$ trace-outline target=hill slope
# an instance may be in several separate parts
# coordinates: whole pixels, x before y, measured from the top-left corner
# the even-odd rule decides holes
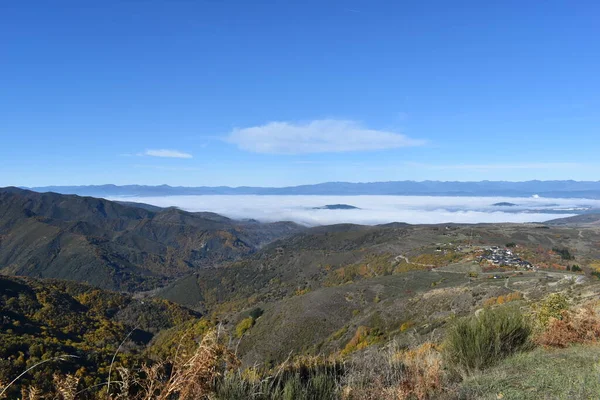
[[[401,224],[369,227],[350,225],[319,227],[272,243],[244,259],[203,270],[174,282],[159,292],[159,296],[206,313],[211,313],[234,326],[257,307],[264,311],[240,342],[239,353],[246,362],[281,361],[292,351],[296,354],[327,352],[343,349],[360,327],[367,327],[378,334],[372,340],[384,340],[410,326],[413,337],[429,334],[434,328],[439,331],[453,315],[467,313],[491,298],[517,292],[530,299],[542,296],[545,291],[563,290],[574,282],[587,282],[597,279],[582,272],[572,273],[566,268],[576,264],[589,274],[593,263],[600,259],[600,251],[596,245],[600,239],[600,232],[596,229],[576,229],[535,224],[502,224],[417,226]],[[491,246],[505,247],[508,243],[513,252],[534,265],[540,271],[497,267],[482,262],[480,256]],[[565,259],[554,249],[568,249],[576,257]]]
[[[73,356],[61,362],[51,362],[37,368],[30,374],[25,375],[19,383],[25,385],[32,380],[41,390],[51,385],[53,372],[71,373],[87,371],[105,379],[107,368],[119,344],[128,338],[119,355],[120,362],[127,364],[128,360],[140,360],[144,350],[155,335],[187,321],[195,321],[200,315],[175,304],[162,300],[135,300],[130,296],[98,289],[82,284],[66,281],[0,276],[0,382],[9,382],[27,368],[40,361],[65,354]],[[15,393],[10,393],[8,398],[17,398]]]
[[[292,223],[261,224],[254,222],[239,222],[211,213],[189,213],[174,208],[162,209],[156,211],[95,198],[31,192],[15,188],[0,189],[0,272],[13,275],[67,279],[81,281],[103,288],[125,290],[148,290],[163,284],[173,277],[252,253],[269,241],[300,231],[301,227]]]
[[[323,287],[340,285],[381,276],[396,274],[416,269],[425,270],[450,264],[468,256],[458,247],[466,247],[470,243],[480,246],[502,246],[511,242],[521,246],[520,251],[542,265],[560,264],[560,257],[552,252],[552,248],[568,248],[580,258],[599,259],[600,253],[596,245],[600,237],[600,232],[592,228],[583,232],[567,227],[551,227],[535,224],[425,225],[392,224],[377,226],[361,226],[348,224],[312,228],[302,233],[271,243],[255,253],[235,262],[222,264],[219,268],[204,269],[171,284],[159,294],[170,300],[201,310],[209,310],[222,303],[241,301],[251,296],[257,299],[275,300],[294,295],[297,291],[312,290]]]
[[[571,217],[555,219],[546,222],[547,225],[561,226],[600,226],[600,214],[592,213],[590,214],[579,215]]]

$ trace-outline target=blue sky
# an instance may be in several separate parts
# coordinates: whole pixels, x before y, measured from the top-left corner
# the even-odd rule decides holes
[[[4,1],[0,6],[0,185],[28,186],[90,184],[252,185],[279,186],[332,181],[457,180],[600,179],[600,23],[599,1],[413,1],[258,1],[197,0],[41,1]]]

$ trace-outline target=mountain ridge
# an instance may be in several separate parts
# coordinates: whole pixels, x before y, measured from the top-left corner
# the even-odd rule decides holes
[[[111,184],[80,186],[50,186],[26,188],[40,192],[53,192],[69,194],[100,196],[163,196],[186,195],[416,195],[439,196],[483,196],[528,197],[536,195],[543,197],[570,198],[600,198],[600,181],[585,181],[559,180],[547,181],[534,180],[520,182],[498,181],[474,181],[470,182],[448,181],[398,181],[355,183],[349,182],[329,182],[314,184],[283,187],[263,187],[241,186],[237,187],[221,186],[204,186],[192,187],[161,185],[156,186],[140,185],[124,185],[120,186]]]
[[[82,281],[105,289],[134,291],[152,289],[179,275],[252,253],[268,242],[305,229],[291,222],[280,222],[268,224],[232,220],[214,213],[192,213],[173,208],[167,208],[154,211],[97,198],[51,193],[40,193],[14,188],[0,189],[0,273],[45,278],[55,278]]]

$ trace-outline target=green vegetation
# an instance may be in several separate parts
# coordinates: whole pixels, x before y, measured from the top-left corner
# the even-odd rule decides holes
[[[502,359],[517,352],[527,349],[530,345],[531,328],[521,313],[518,308],[506,306],[494,309],[486,309],[479,315],[459,319],[449,331],[445,351],[445,355],[450,366],[458,372],[469,373],[490,367]]]
[[[156,211],[96,198],[34,192],[14,188],[0,190],[0,274],[76,280],[109,290],[142,291],[155,289],[182,275],[191,273],[198,269],[233,260],[252,253],[261,246],[274,240],[304,230],[294,223],[257,224],[235,221],[210,213],[190,213],[174,208],[160,209]]]
[[[573,260],[576,258],[570,253],[569,249],[565,248],[559,248],[555,247],[551,249],[553,251],[561,256],[561,259],[566,260]]]
[[[257,319],[264,314],[264,310],[259,307],[256,307],[249,312],[249,316],[255,320]]]
[[[569,299],[563,294],[559,293],[555,293],[548,296],[537,304],[534,306],[534,319],[537,327],[542,329],[548,326],[549,321],[552,319],[562,319],[563,315],[563,312],[569,308]]]
[[[118,342],[112,337],[103,343],[111,350],[76,369],[50,362],[35,369],[10,390],[10,396],[36,392],[52,399],[60,392],[65,399],[78,391],[87,390],[77,399],[108,399],[105,386],[111,367],[114,386],[110,388],[111,399],[125,398],[134,400],[259,399],[268,400],[307,399],[340,400],[387,399],[432,399],[451,394],[467,399],[493,398],[501,394],[510,398],[538,398],[542,394],[550,398],[587,398],[599,385],[591,380],[597,372],[588,363],[598,357],[596,342],[600,337],[600,319],[588,306],[584,312],[565,309],[568,302],[563,295],[553,294],[541,300],[532,314],[534,320],[547,319],[547,325],[540,328],[538,339],[531,340],[533,333],[527,318],[517,307],[504,305],[484,308],[479,313],[455,320],[447,330],[442,346],[427,341],[407,347],[387,339],[384,321],[378,312],[368,318],[371,327],[361,325],[339,353],[328,358],[319,357],[293,356],[284,363],[243,368],[233,349],[230,334],[220,326],[216,327],[209,321],[183,317],[186,311],[166,302],[165,316],[154,321],[184,321],[159,332],[149,347],[129,344],[118,354],[112,368],[110,361]],[[108,292],[103,296],[82,285],[62,285],[59,281],[56,287],[65,288],[81,306],[86,307],[91,317],[110,307],[121,308],[121,302],[137,303],[126,296]],[[272,314],[255,306],[237,326],[244,330]],[[34,288],[43,300],[43,308],[51,309],[62,303],[53,291],[42,286]],[[408,319],[401,324],[400,333],[409,330],[415,335],[420,328]],[[546,346],[565,347],[564,352],[539,348],[530,351],[537,342]],[[330,336],[335,342],[345,337],[348,330],[346,326]],[[91,347],[78,355],[98,354],[102,350]],[[494,297],[505,299],[521,298],[514,292]],[[570,347],[570,343],[590,343],[586,348]],[[544,386],[545,379],[558,379],[557,383]],[[6,382],[17,374],[3,376],[1,382]],[[12,287],[15,292],[23,292],[26,287]],[[532,368],[524,375],[518,368]],[[7,296],[2,302],[15,303]],[[56,378],[48,379],[49,373],[56,374]],[[15,285],[13,278],[5,286]],[[231,333],[240,335],[237,328]],[[18,305],[28,303],[20,299]],[[575,374],[564,374],[571,369]],[[45,312],[43,318],[53,315]]]
[[[541,399],[596,399],[600,390],[600,379],[598,379],[598,360],[600,356],[600,348],[596,346],[582,346],[578,345],[559,350],[550,350],[538,348],[530,352],[519,353],[500,362],[495,366],[483,373],[472,375],[459,385],[457,398],[466,399],[487,399],[492,400],[501,398],[508,399],[536,400]]]
[[[331,368],[319,368],[301,368],[297,371],[289,370],[284,373],[265,380],[254,382],[243,379],[238,373],[227,374],[225,378],[217,384],[214,399],[219,400],[244,400],[248,399],[269,400],[306,400],[321,399],[326,400],[341,399],[339,388],[339,379]]]
[[[21,378],[20,385],[34,384],[41,390],[47,390],[51,387],[53,373],[71,374],[81,378],[81,385],[92,386],[107,378],[111,360],[119,345],[123,344],[115,359],[121,366],[130,366],[141,362],[147,345],[156,333],[186,321],[194,320],[200,315],[164,300],[152,299],[143,301],[135,300],[126,295],[94,289],[86,285],[63,281],[42,281],[26,278],[11,278],[0,276],[0,382],[8,382],[25,370],[40,362],[45,362]],[[10,392],[9,397],[14,396],[16,392]],[[59,359],[63,355],[70,356]]]
[[[236,335],[239,339],[240,338],[253,326],[255,322],[254,318],[250,317],[247,317],[241,321],[237,324],[235,329]]]
[[[383,338],[383,334],[380,329],[376,328],[371,328],[364,326],[359,326],[351,340],[347,343],[341,353],[343,355],[347,355],[355,351],[363,349],[373,344],[381,342]]]

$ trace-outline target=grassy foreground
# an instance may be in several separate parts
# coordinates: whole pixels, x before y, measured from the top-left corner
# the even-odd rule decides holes
[[[175,345],[167,346],[175,351],[138,365],[109,364],[108,381],[92,386],[86,383],[85,374],[54,374],[52,389],[42,389],[33,382],[23,386],[16,381],[0,386],[0,397],[34,400],[48,399],[69,400],[81,399],[182,400],[233,400],[240,399],[275,400],[314,400],[496,399],[600,399],[600,317],[597,312],[598,302],[571,308],[563,295],[553,294],[530,308],[517,304],[488,307],[473,315],[456,320],[449,329],[444,340],[439,343],[425,342],[416,347],[404,348],[394,342],[328,358],[316,357],[297,357],[273,367],[242,367],[228,333],[219,329],[208,329],[197,335],[200,344],[191,346]]]
[[[556,399],[600,399],[600,345],[575,345],[562,349],[550,349],[538,348],[530,352],[522,353],[506,359],[490,369],[467,378],[460,386],[458,390],[458,398],[467,399],[517,399],[521,400]]]

